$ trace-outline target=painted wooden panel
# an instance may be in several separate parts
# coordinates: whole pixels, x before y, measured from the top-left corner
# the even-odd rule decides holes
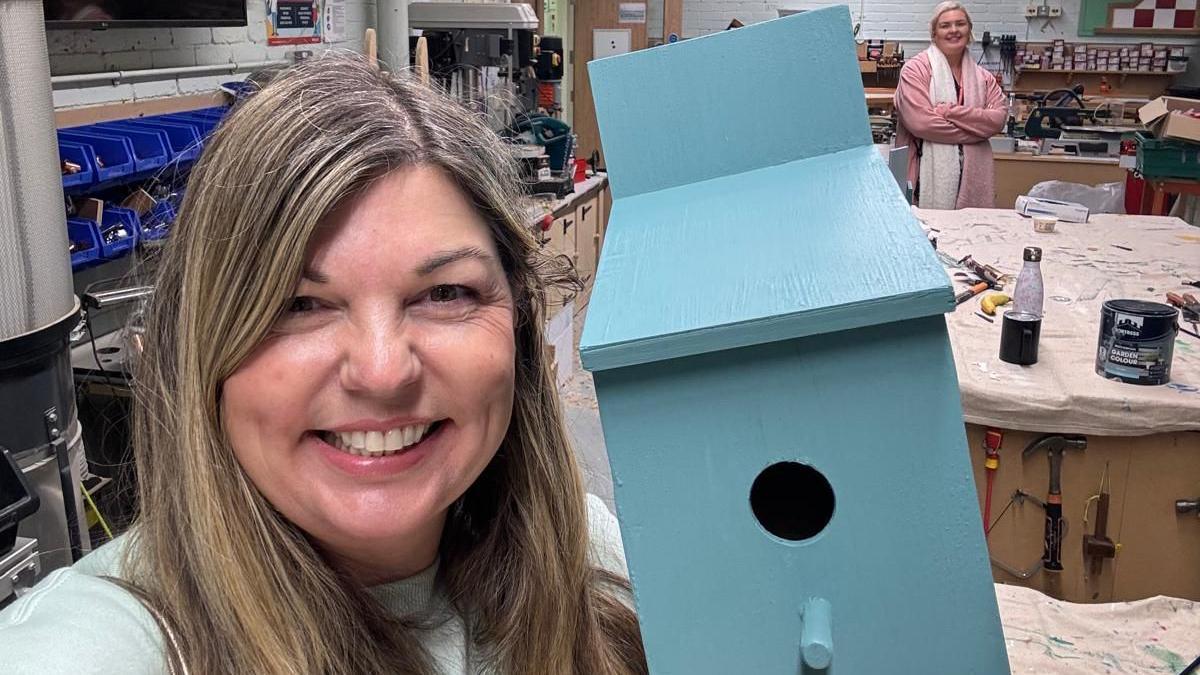
[[[784,163],[872,143],[852,35],[848,30],[849,11],[840,6],[591,62],[588,69],[614,199]]]
[[[836,153],[631,197],[615,199],[580,349],[588,368],[605,368],[950,311],[954,302],[947,278],[885,164],[870,144]]]
[[[846,7],[825,9],[592,64],[592,73],[614,200],[581,346],[584,364],[593,369],[623,535],[651,672],[661,674],[947,673],[997,675],[1009,669],[965,444],[954,365],[942,313],[954,308],[948,281],[886,167],[871,146]]]
[[[619,515],[652,673],[661,674],[718,674],[795,675],[799,670],[800,610],[808,597],[822,597],[832,604],[833,674],[1009,673],[966,449],[954,368],[942,317],[934,317],[594,373]],[[750,509],[749,491],[756,475],[771,463],[798,461],[818,469],[833,486],[836,511],[825,530],[807,542],[791,543],[766,533]]]

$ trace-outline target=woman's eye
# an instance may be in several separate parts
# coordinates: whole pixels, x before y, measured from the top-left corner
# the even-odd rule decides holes
[[[298,296],[291,299],[288,304],[286,312],[292,314],[303,313],[313,311],[319,308],[319,301],[315,298],[308,296]]]
[[[429,293],[429,298],[432,302],[439,303],[448,303],[467,298],[471,292],[468,288],[458,285],[447,285],[434,286]]]

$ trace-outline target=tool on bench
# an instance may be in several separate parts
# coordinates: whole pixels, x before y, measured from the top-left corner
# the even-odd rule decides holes
[[[969,255],[957,261],[957,265],[966,269],[973,273],[979,280],[975,282],[966,290],[955,296],[955,305],[961,304],[988,289],[998,289],[1002,287],[1001,281],[1002,276],[998,270],[991,266],[980,264]]]
[[[1097,501],[1095,526],[1093,534],[1084,533],[1082,538],[1083,554],[1083,560],[1088,564],[1088,576],[1094,578],[1100,574],[1104,559],[1115,557],[1118,547],[1106,533],[1109,504],[1109,467],[1106,463],[1098,494],[1091,497],[1085,505],[1084,516],[1084,524],[1086,528],[1088,506],[1093,499]]]
[[[967,301],[976,295],[988,289],[990,285],[985,281],[981,281],[955,296],[955,304],[957,305]]]
[[[1194,337],[1200,338],[1200,328],[1197,324],[1200,320],[1200,303],[1195,296],[1189,293],[1180,294],[1169,292],[1167,296],[1168,303],[1181,309],[1180,318],[1181,321],[1191,323],[1193,330],[1188,330],[1181,326],[1180,330]]]
[[[1040,450],[1046,450],[1049,458],[1049,488],[1045,505],[1046,517],[1044,532],[1043,568],[1052,573],[1063,570],[1061,559],[1061,547],[1066,525],[1062,512],[1061,469],[1064,452],[1068,449],[1084,450],[1087,446],[1086,437],[1075,435],[1061,435],[1049,434],[1032,441],[1022,453],[1025,458]]]
[[[1173,305],[1182,309],[1182,318],[1190,322],[1200,321],[1200,300],[1190,293],[1177,294],[1170,291],[1167,295],[1168,302]]]
[[[1004,277],[1005,275],[996,268],[990,265],[984,265],[973,259],[971,254],[957,261],[959,266],[967,269],[987,283],[989,288],[996,290],[1002,290]]]

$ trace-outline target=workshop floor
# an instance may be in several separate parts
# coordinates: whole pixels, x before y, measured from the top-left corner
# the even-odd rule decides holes
[[[600,497],[615,514],[612,481],[591,374],[582,368],[578,354],[578,343],[586,313],[586,308],[575,315],[573,359],[575,364],[573,376],[560,389],[560,399],[563,405],[565,420],[583,471],[587,491]]]

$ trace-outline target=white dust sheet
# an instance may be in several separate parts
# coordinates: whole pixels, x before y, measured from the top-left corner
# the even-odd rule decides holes
[[[1013,585],[995,584],[996,591],[1010,665],[1013,675],[1037,674],[1041,675],[1168,674],[1177,675],[1200,654],[1200,603],[1162,596],[1128,602],[1093,604],[1078,604],[1053,599],[1036,590]]]
[[[1166,292],[1190,292],[1200,298],[1200,288],[1184,286],[1183,281],[1200,280],[1200,230],[1173,217],[1094,215],[1083,224],[1059,222],[1055,234],[1034,234],[1031,220],[1006,209],[913,210],[938,239],[938,249],[957,260],[968,254],[1009,274],[1019,274],[1024,246],[1040,246],[1043,251],[1042,270],[1045,286],[1045,310],[1037,365],[1021,367],[998,360],[1001,325],[1000,311],[991,324],[977,315],[983,294],[960,305],[947,319],[967,422],[1028,431],[1127,436],[1200,429],[1200,339],[1181,332],[1175,342],[1171,383],[1163,386],[1138,386],[1107,380],[1095,373],[1101,306],[1108,299],[1129,298],[1166,303]],[[955,281],[956,293],[967,286]],[[1009,283],[1004,291],[1010,295],[1015,284]]]

